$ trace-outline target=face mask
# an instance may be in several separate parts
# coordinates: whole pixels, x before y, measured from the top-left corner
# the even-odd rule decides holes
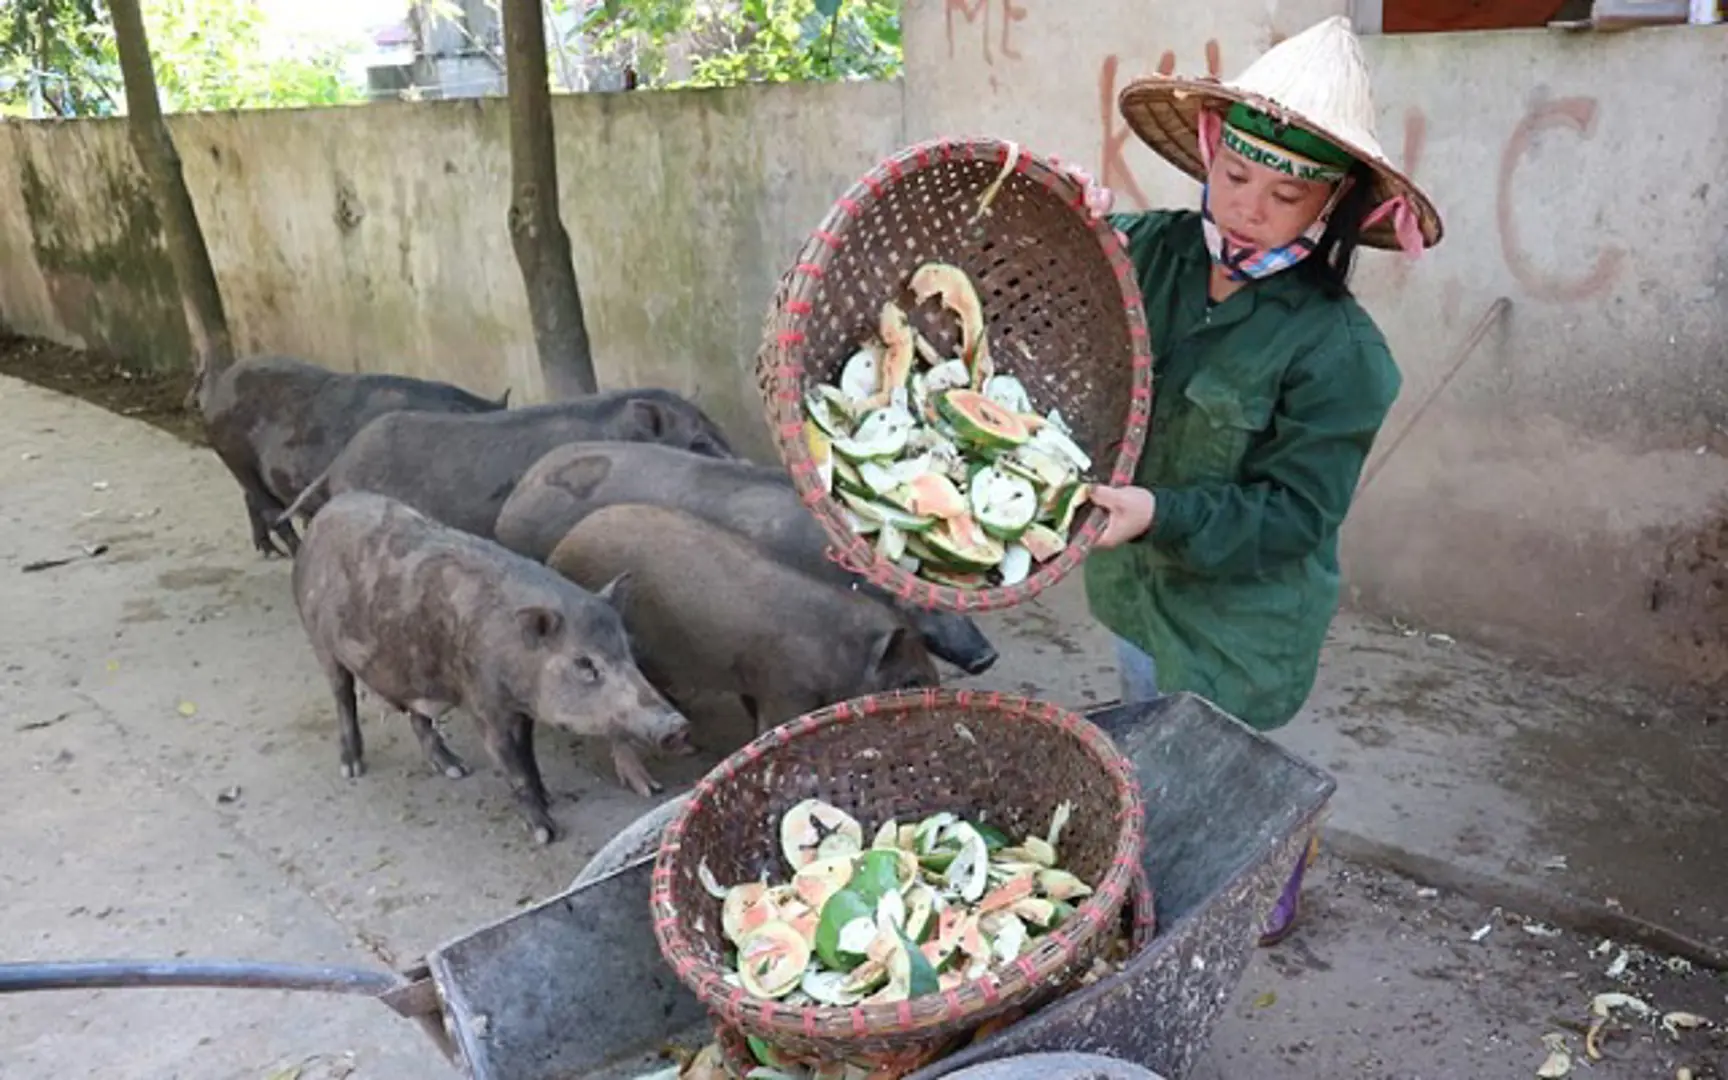
[[[1262,279],[1295,265],[1312,253],[1326,229],[1328,215],[1337,198],[1336,192],[1327,207],[1305,231],[1290,242],[1276,248],[1263,248],[1233,245],[1223,237],[1210,211],[1208,186],[1202,189],[1202,222],[1206,245],[1212,261],[1223,268],[1230,280],[1243,281]]]

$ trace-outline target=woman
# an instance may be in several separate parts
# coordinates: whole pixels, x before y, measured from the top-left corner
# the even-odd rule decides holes
[[[1348,291],[1357,244],[1417,253],[1441,239],[1441,221],[1429,198],[1387,161],[1375,137],[1366,65],[1347,21],[1334,16],[1271,49],[1233,82],[1169,76],[1142,79],[1123,89],[1119,109],[1136,134],[1166,159],[1202,183],[1201,210],[1109,215],[1137,270],[1155,358],[1154,418],[1133,486],[1096,488],[1093,498],[1109,515],[1084,574],[1091,611],[1117,638],[1125,702],[1177,691],[1194,691],[1258,730],[1280,728],[1298,712],[1314,684],[1321,647],[1340,598],[1337,536],[1369,450],[1400,388],[1400,374],[1379,329]],[[1303,874],[1317,850],[1314,836],[1299,860],[1260,940],[1276,944],[1294,928]],[[1109,208],[1109,192],[1090,186],[1094,214]]]

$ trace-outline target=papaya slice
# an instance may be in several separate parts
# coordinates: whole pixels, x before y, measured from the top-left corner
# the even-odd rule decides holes
[[[912,275],[909,288],[920,303],[936,297],[959,318],[962,342],[961,358],[972,373],[976,376],[979,356],[985,352],[984,342],[985,319],[978,295],[966,273],[959,267],[939,261],[923,263]]]
[[[935,396],[937,410],[965,443],[992,449],[1011,449],[1025,443],[1030,436],[1022,420],[980,392],[969,388],[960,388],[943,392]]]
[[[774,920],[751,932],[739,946],[739,973],[746,990],[756,996],[764,998],[780,998],[797,988],[809,963],[811,947],[790,924]]]

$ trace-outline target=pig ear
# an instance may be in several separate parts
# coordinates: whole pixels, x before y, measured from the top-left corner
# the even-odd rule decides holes
[[[633,578],[630,571],[624,571],[616,576],[597,592],[597,596],[622,614],[628,603],[630,590]]]
[[[552,638],[560,631],[564,622],[562,613],[553,608],[542,606],[534,606],[521,609],[517,614],[526,636],[531,644],[538,644]]]
[[[662,410],[657,402],[638,400],[632,402],[632,409],[638,420],[653,438],[657,439],[665,433],[665,424]]]
[[[500,409],[507,409],[511,392],[511,388],[507,387],[500,398],[496,400]]]

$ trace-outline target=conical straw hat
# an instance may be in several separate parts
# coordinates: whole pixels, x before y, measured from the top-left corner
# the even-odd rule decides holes
[[[1400,195],[1409,211],[1408,223],[1419,229],[1421,247],[1433,247],[1444,234],[1440,214],[1430,199],[1414,182],[1388,160],[1375,132],[1375,114],[1367,65],[1348,19],[1334,15],[1269,49],[1234,80],[1222,81],[1215,78],[1153,75],[1128,84],[1119,95],[1119,110],[1134,132],[1156,152],[1195,179],[1204,181],[1205,169],[1199,147],[1199,118],[1202,108],[1225,109],[1238,101],[1337,144],[1371,167],[1375,176],[1370,212]],[[1362,244],[1395,251],[1400,248],[1395,212],[1389,212],[1362,232]]]

